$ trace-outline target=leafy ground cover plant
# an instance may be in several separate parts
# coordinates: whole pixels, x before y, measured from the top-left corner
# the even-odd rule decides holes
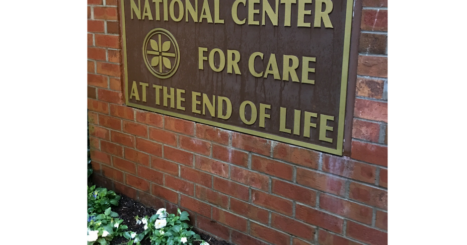
[[[132,232],[124,232],[123,236],[129,240],[128,245],[139,244],[144,239],[150,238],[151,245],[191,245],[196,241],[201,242],[201,245],[209,245],[205,241],[201,239],[199,235],[192,231],[193,227],[186,222],[190,220],[189,215],[186,211],[181,212],[178,208],[178,215],[172,214],[168,214],[165,209],[161,208],[155,214],[150,217],[146,216],[140,220],[139,217],[135,217],[138,224],[144,225],[144,231],[139,234]]]
[[[95,185],[94,186],[88,187],[88,214],[97,213],[103,213],[106,209],[110,207],[110,205],[118,206],[118,203],[120,199],[120,196],[115,193],[116,192],[110,190],[110,191],[105,188],[96,188]]]

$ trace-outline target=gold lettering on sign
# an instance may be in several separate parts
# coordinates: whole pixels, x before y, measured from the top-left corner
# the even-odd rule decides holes
[[[302,73],[301,82],[307,84],[315,84],[315,80],[312,80],[308,79],[308,74],[311,73],[315,73],[315,68],[309,68],[309,63],[312,62],[316,62],[316,57],[307,57],[303,56],[302,59],[303,66],[302,67]]]
[[[238,6],[241,2],[245,7],[246,5],[246,0],[236,0],[233,4],[231,9],[232,17],[233,20],[236,24],[241,25],[245,24],[246,20],[247,19],[239,20],[237,12],[238,12]]]
[[[330,116],[321,114],[320,117],[320,125],[319,136],[319,140],[327,142],[332,143],[332,138],[328,138],[326,135],[326,132],[329,131],[333,132],[333,127],[329,126],[327,126],[327,121],[334,121],[334,116]]]
[[[275,54],[271,53],[264,77],[265,78],[266,78],[271,74],[273,75],[275,80],[281,80],[280,75],[277,63]]]
[[[196,99],[198,98],[196,97],[201,96],[201,93],[192,91],[192,112],[194,113],[201,114],[201,111],[197,109],[197,105],[199,105],[202,103]]]
[[[203,47],[199,47],[198,49],[199,59],[199,70],[204,70],[204,65],[203,61],[208,60],[208,59],[205,55],[204,57],[204,52],[207,52],[208,49]]]
[[[223,24],[224,22],[224,20],[222,19],[220,19],[220,13],[219,9],[220,5],[219,4],[219,0],[215,0],[214,5],[215,12],[214,13],[214,23]]]
[[[285,4],[285,13],[284,22],[284,26],[291,26],[291,6],[292,4],[296,4],[296,0],[281,0],[281,4]]]
[[[180,22],[183,18],[184,12],[184,8],[183,3],[179,0],[172,0],[172,1],[170,4],[170,15],[172,20],[176,22]],[[179,4],[178,5],[179,12],[178,13],[178,17],[175,17],[175,3]]]
[[[202,8],[201,13],[199,20],[199,22],[202,22],[204,17],[205,20],[206,18],[208,23],[213,23],[211,14],[209,5],[207,0],[204,0]]]
[[[263,0],[262,19],[262,25],[265,25],[266,14],[268,16],[273,26],[278,26],[278,20],[279,4],[279,0],[275,0],[275,10],[273,10],[271,6],[267,0]]]
[[[321,27],[321,21],[323,21],[325,28],[333,28],[333,26],[330,20],[329,15],[332,11],[333,9],[333,2],[330,0],[316,0],[315,4],[315,10],[314,27]],[[325,6],[325,10],[323,12],[322,10],[323,2]]]
[[[206,115],[206,108],[207,108],[211,116],[211,117],[215,117],[215,96],[213,95],[212,99],[212,103],[210,100],[207,94],[203,94],[203,98],[202,103],[203,101],[202,108],[202,114],[205,115]]]
[[[134,96],[137,101],[141,100],[140,99],[139,95],[136,81],[133,81],[132,86],[131,92],[130,94],[130,98],[131,100]]]
[[[291,129],[286,128],[286,115],[287,109],[284,107],[280,107],[280,125],[279,130],[280,132],[291,133]]]
[[[147,16],[149,20],[153,20],[152,14],[150,9],[149,2],[150,1],[146,0],[145,1],[143,12],[142,19],[144,20]]]
[[[240,61],[241,55],[240,57],[240,52],[236,50],[227,50],[227,73],[228,73],[232,74],[232,69],[236,70],[235,71],[235,74],[241,75],[240,68],[239,70],[238,62]],[[234,57],[236,58],[233,58]]]
[[[170,107],[173,108],[175,107],[175,95],[174,88],[170,88],[170,93],[168,93],[168,91],[167,87],[164,86],[163,89],[163,96],[164,100],[163,101],[163,105],[167,107],[168,105],[168,99],[170,99]]]
[[[156,105],[160,105],[160,92],[162,88],[162,86],[157,85],[153,85],[153,87],[155,90],[155,101]]]
[[[291,77],[293,82],[299,82],[298,76],[297,75],[296,70],[299,66],[299,61],[298,57],[291,55],[284,55],[283,58],[283,81],[289,81],[289,74]],[[292,65],[290,65],[290,60],[292,61]]]
[[[270,114],[268,114],[266,113],[266,109],[271,109],[271,105],[267,104],[264,104],[260,103],[259,121],[259,127],[265,128],[265,118],[271,119]]]
[[[225,65],[225,56],[222,50],[216,48],[212,50],[211,51],[209,55],[209,63],[212,70],[216,72],[220,72],[224,69]],[[214,61],[214,56],[217,52],[218,53],[220,59],[219,66],[217,69],[215,66]]]
[[[293,134],[296,135],[300,135],[300,124],[301,114],[301,110],[294,110],[294,121]]]
[[[185,98],[181,95],[184,94],[185,94],[185,90],[181,89],[177,89],[177,109],[179,110],[183,110],[184,112],[185,108],[186,107],[184,107],[180,104],[185,101]]]
[[[162,2],[162,0],[153,0],[152,2],[154,3],[155,7],[155,12],[156,20],[159,21],[160,21],[160,5]]]
[[[317,113],[314,113],[305,111],[304,114],[304,121],[303,136],[309,138],[310,138],[310,129],[311,127],[316,128],[316,123],[311,123],[311,117],[317,118]]]
[[[145,102],[146,102],[146,96],[147,92],[146,94],[146,88],[150,85],[147,83],[143,83],[141,82],[139,83],[142,88],[142,101]]]
[[[259,4],[260,2],[260,0],[249,0],[248,3],[248,25],[259,25],[259,21],[255,21],[254,19],[254,15],[257,14],[259,14],[259,9],[255,9],[255,4]]]
[[[305,10],[305,4],[309,3],[310,5],[312,2],[312,0],[298,0],[298,13],[297,26],[300,27],[311,27],[311,23],[305,23],[304,20],[305,15],[311,15],[311,10]]]
[[[254,65],[255,59],[258,55],[261,59],[262,61],[264,54],[260,52],[256,52],[252,54],[249,59],[249,70],[250,72],[253,76],[258,78],[263,76],[263,72],[259,73],[256,72],[255,69]]]
[[[188,22],[188,16],[190,15],[192,19],[195,23],[198,22],[198,0],[195,0],[195,4],[194,2],[195,7],[194,9],[190,1],[191,0],[186,0],[186,5],[185,7],[186,11],[185,16],[186,14],[186,22]]]
[[[230,118],[232,114],[232,105],[231,101],[227,97],[219,96],[218,97],[218,103],[217,101],[218,106],[218,110],[217,117],[221,119],[225,119],[226,120]],[[226,107],[226,111],[225,115],[221,112],[223,112],[223,107],[225,101]]]
[[[135,14],[137,19],[140,20],[141,18],[141,14],[140,10],[141,4],[141,0],[138,0],[138,6],[136,6],[135,0],[131,0],[130,2],[131,10],[131,19],[134,19],[134,14]]]
[[[247,125],[251,125],[255,123],[257,118],[257,109],[253,102],[249,101],[245,101],[241,103],[239,113],[241,119],[243,123]],[[245,114],[245,109],[246,105],[249,105],[251,109],[251,111],[250,120],[247,120]]]

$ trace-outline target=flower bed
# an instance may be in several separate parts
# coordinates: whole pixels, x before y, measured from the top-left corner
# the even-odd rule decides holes
[[[114,192],[103,188],[91,188],[88,188],[88,245],[94,244],[125,245],[140,244],[145,245],[164,244],[183,245],[226,245],[231,244],[225,241],[219,241],[205,234],[196,231],[187,223],[189,216],[187,212],[178,210],[178,214],[168,214],[163,208],[156,210],[148,208],[137,202],[127,197],[118,195]]]

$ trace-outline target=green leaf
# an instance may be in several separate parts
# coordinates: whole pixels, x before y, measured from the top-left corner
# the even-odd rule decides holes
[[[102,245],[107,245],[107,241],[103,238],[100,238],[96,241],[98,242]]]
[[[122,230],[124,230],[128,229],[128,226],[127,225],[121,225],[118,227]]]
[[[177,233],[180,232],[181,228],[181,226],[176,225],[175,227],[174,225],[172,229]]]
[[[115,206],[118,206],[118,200],[114,199],[112,199],[111,201],[110,199],[110,203]]]
[[[104,214],[107,216],[110,215],[111,211],[111,210],[110,206],[109,208],[105,210]]]
[[[132,245],[133,244],[133,240],[130,240],[128,243],[128,245]]]
[[[124,232],[123,235],[126,239],[131,239],[131,234],[130,236],[129,232]]]
[[[184,211],[180,214],[180,220],[183,221],[188,220],[189,222],[190,218],[189,220],[189,216],[188,212]]]
[[[155,215],[151,216],[150,220],[149,218],[149,223],[154,223],[157,218],[158,218],[158,214],[153,214]]]
[[[118,217],[118,213],[114,212],[111,212],[110,216],[115,218]]]

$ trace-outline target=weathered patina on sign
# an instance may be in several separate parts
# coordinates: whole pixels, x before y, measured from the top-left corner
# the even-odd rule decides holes
[[[342,154],[345,104],[346,98],[353,0],[143,0],[121,0],[121,13],[125,76],[125,96],[127,105],[218,127],[340,155]]]

